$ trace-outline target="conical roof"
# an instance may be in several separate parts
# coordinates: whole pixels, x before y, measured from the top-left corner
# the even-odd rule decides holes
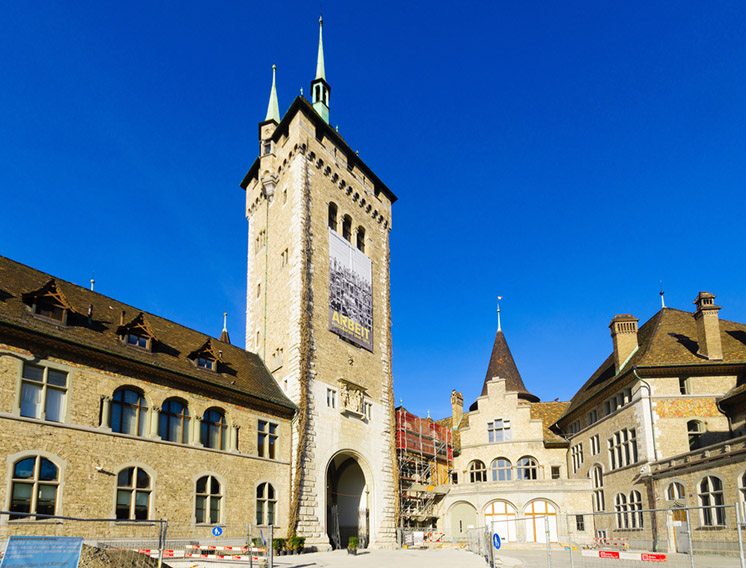
[[[494,378],[504,379],[506,383],[506,391],[513,392],[517,392],[520,398],[534,402],[538,402],[539,398],[529,392],[526,388],[508,345],[503,332],[498,328],[493,346],[481,394],[482,397],[488,395],[487,383]]]

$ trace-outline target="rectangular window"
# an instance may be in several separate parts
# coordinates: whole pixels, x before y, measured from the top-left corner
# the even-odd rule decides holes
[[[573,469],[573,473],[577,473],[580,469],[584,461],[583,447],[582,443],[576,445],[571,448],[571,454]]]
[[[560,471],[561,471],[559,466],[551,466],[551,478],[554,479],[560,479]]]
[[[681,395],[685,395],[690,394],[689,381],[689,379],[684,377],[680,377],[679,380],[679,390]]]
[[[569,425],[569,432],[570,434],[574,434],[580,431],[581,427],[580,421],[576,420]]]
[[[607,442],[609,454],[609,462],[612,470],[628,466],[638,462],[638,452],[635,429],[624,429],[614,433],[615,434]]]
[[[364,401],[364,413],[367,420],[371,420],[372,416],[372,403],[366,401],[365,403]]]
[[[632,397],[631,388],[627,388],[608,399],[604,403],[605,414],[608,415],[618,410],[631,402]]]
[[[598,414],[596,409],[594,409],[589,412],[587,417],[588,421],[588,425],[592,425],[598,421]]]
[[[21,416],[56,422],[62,422],[64,418],[67,392],[67,373],[46,367],[24,363],[22,372],[20,410]]]
[[[489,443],[493,443],[510,440],[511,438],[511,427],[510,420],[496,419],[493,421],[488,423],[488,439]]]
[[[584,517],[583,515],[577,515],[575,516],[576,524],[576,528],[577,532],[584,532],[585,530]]]
[[[260,457],[271,459],[276,459],[277,449],[278,429],[278,425],[264,420],[258,420],[257,452]]]
[[[271,153],[272,148],[271,141],[264,141],[262,145],[262,151],[263,155],[266,155]]]
[[[331,388],[327,388],[327,407],[334,409],[337,407],[337,391]]]
[[[600,445],[599,434],[595,435],[590,438],[591,450],[591,455],[595,456],[599,454],[600,452]]]

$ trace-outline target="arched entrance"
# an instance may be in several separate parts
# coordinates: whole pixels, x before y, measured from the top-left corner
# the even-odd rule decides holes
[[[451,529],[451,537],[460,540],[465,540],[468,535],[467,531],[476,527],[477,523],[477,512],[474,506],[467,502],[459,501],[452,506],[449,512]]]
[[[357,536],[359,540],[359,547],[364,548],[368,546],[370,520],[369,509],[369,490],[364,472],[355,456],[350,453],[343,452],[336,455],[330,462],[327,469],[327,533],[333,549],[346,548],[350,536]]]
[[[557,517],[557,507],[548,500],[538,499],[527,504],[524,510],[527,542],[538,543],[547,543],[547,535],[550,542],[558,542]]]

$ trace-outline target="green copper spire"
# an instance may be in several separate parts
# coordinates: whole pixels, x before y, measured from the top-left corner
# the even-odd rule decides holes
[[[276,65],[272,65],[272,85],[265,121],[273,120],[279,124],[280,120],[280,116],[276,85]]]
[[[322,79],[326,80],[325,71],[324,57],[323,44],[323,19],[320,15],[319,22],[319,37],[318,50],[317,61],[316,74],[315,79]]]

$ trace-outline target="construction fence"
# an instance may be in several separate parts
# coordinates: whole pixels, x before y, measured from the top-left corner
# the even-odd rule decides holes
[[[746,537],[745,504],[736,505],[714,505],[706,507],[685,507],[665,509],[645,509],[621,506],[612,512],[594,512],[585,514],[505,515],[497,519],[493,517],[487,526],[468,529],[463,544],[471,551],[484,558],[489,566],[499,565],[504,557],[520,560],[527,566],[545,566],[550,568],[645,568],[657,563],[676,568],[746,568],[746,558],[744,551]]]
[[[124,568],[157,568],[163,565],[188,567],[198,562],[209,562],[211,567],[240,565],[261,568],[272,568],[274,555],[291,554],[284,539],[277,539],[285,534],[274,527],[260,527],[253,525],[196,525],[192,523],[181,524],[162,520],[129,521],[15,513],[0,511],[0,560],[2,560],[10,538],[14,536],[72,536],[84,539],[80,566],[120,566]]]

